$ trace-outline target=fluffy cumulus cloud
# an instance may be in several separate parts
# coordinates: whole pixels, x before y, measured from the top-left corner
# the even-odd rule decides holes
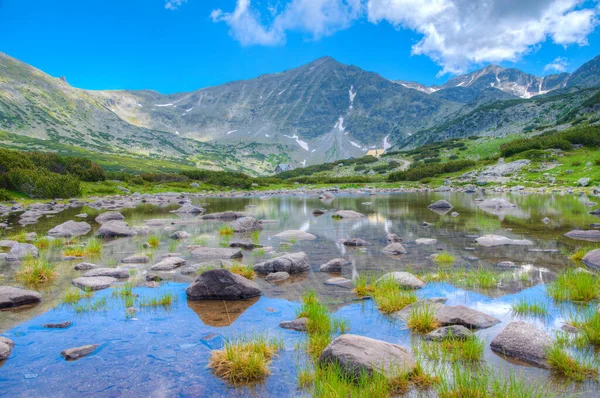
[[[558,57],[544,67],[544,72],[556,72],[560,73],[565,72],[568,66],[568,60],[562,57]]]
[[[398,29],[408,29],[417,33],[421,38],[412,48],[412,54],[428,56],[443,67],[440,73],[462,73],[473,65],[490,62],[515,61],[548,40],[560,45],[587,45],[587,37],[596,27],[600,10],[597,4],[582,0],[321,0],[283,0],[276,6],[261,7],[250,0],[237,0],[234,11],[214,10],[211,15],[213,21],[227,23],[233,37],[245,45],[275,45],[284,43],[288,32],[302,32],[315,40],[351,26],[353,22],[363,19],[375,24],[388,22]]]
[[[165,8],[169,10],[174,10],[180,7],[182,4],[187,2],[187,0],[166,0],[165,3]]]

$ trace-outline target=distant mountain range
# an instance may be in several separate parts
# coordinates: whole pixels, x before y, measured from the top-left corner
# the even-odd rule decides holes
[[[0,52],[0,130],[100,152],[187,160],[199,166],[267,174],[280,162],[299,166],[363,155],[370,149],[411,148],[431,141],[474,135],[503,135],[566,125],[586,118],[593,121],[600,111],[597,102],[600,83],[600,57],[591,60],[572,74],[563,73],[540,78],[515,69],[507,69],[492,65],[475,72],[455,77],[442,85],[428,87],[415,82],[392,81],[354,66],[342,64],[327,56],[295,69],[184,93],[164,95],[154,91],[92,91],[73,88],[64,79],[55,78]]]

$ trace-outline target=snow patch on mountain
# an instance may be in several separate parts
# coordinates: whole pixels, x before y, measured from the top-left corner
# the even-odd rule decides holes
[[[350,102],[349,109],[353,109],[353,103],[356,96],[357,92],[353,92],[354,88],[352,84],[349,90],[349,98]]]
[[[309,147],[307,143],[299,138],[297,135],[289,136],[284,134],[284,136],[291,139],[295,139],[296,143],[302,148],[307,151],[309,151]]]

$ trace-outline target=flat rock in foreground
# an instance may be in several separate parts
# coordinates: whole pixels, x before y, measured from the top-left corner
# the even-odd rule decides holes
[[[460,305],[455,306],[443,306],[437,310],[435,316],[441,326],[457,325],[461,325],[471,329],[485,329],[500,323],[501,321],[491,316],[476,310],[471,309]]]
[[[533,242],[525,239],[521,240],[512,239],[504,236],[495,235],[489,234],[491,235],[485,235],[475,239],[479,245],[488,247],[510,245],[533,245]]]
[[[563,235],[576,240],[582,240],[594,242],[600,242],[600,230],[573,230]]]
[[[507,325],[505,329],[492,340],[490,346],[493,351],[504,356],[518,359],[529,364],[545,368],[547,367],[545,350],[552,344],[552,339],[545,332],[526,322],[522,321],[514,321]]]
[[[299,252],[297,253],[285,254],[258,264],[254,265],[254,271],[261,274],[267,274],[275,272],[285,272],[292,274],[305,272],[310,270],[310,267],[307,255],[303,252]]]
[[[95,277],[82,277],[72,280],[72,283],[74,286],[84,290],[88,289],[94,291],[105,289],[118,282],[118,279],[113,277],[103,276],[97,276]]]
[[[19,306],[37,303],[41,301],[42,297],[39,292],[19,288],[10,286],[0,286],[0,309],[7,308],[17,307]]]
[[[351,334],[342,334],[330,343],[324,350],[319,358],[319,363],[323,364],[338,363],[342,370],[349,376],[353,378],[358,379],[362,373],[372,374],[375,372],[381,372],[387,377],[392,377],[397,375],[401,372],[410,372],[415,368],[416,362],[413,356],[408,350],[401,346],[370,338]]]
[[[260,296],[262,292],[256,283],[241,276],[233,273],[226,269],[218,269],[202,272],[186,290],[187,297],[191,300],[240,300]]]
[[[62,351],[61,354],[66,360],[72,361],[80,359],[93,353],[99,346],[98,344],[91,344],[93,345],[88,345],[67,349]]]

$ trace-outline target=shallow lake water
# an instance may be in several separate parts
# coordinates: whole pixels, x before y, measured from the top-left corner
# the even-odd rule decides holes
[[[323,201],[313,196],[274,196],[265,200],[257,197],[229,198],[194,198],[193,203],[206,205],[207,213],[231,210],[248,212],[260,220],[276,220],[265,225],[257,240],[277,252],[306,252],[313,270],[276,285],[268,283],[259,275],[254,279],[265,293],[260,298],[233,302],[195,302],[186,300],[185,289],[194,278],[179,274],[179,269],[163,274],[167,280],[159,288],[136,287],[133,292],[148,299],[170,291],[176,299],[170,310],[141,308],[134,314],[128,314],[121,302],[111,297],[113,289],[96,292],[90,302],[106,299],[107,305],[103,310],[78,313],[70,306],[61,304],[61,299],[71,280],[81,274],[72,267],[82,260],[113,268],[124,257],[141,252],[144,236],[105,241],[101,257],[62,261],[60,251],[49,250],[45,255],[56,264],[57,280],[41,290],[43,301],[34,307],[0,312],[0,333],[15,342],[12,357],[0,364],[0,396],[58,396],[75,395],[114,396],[308,396],[307,392],[296,388],[296,373],[307,361],[298,346],[307,338],[304,333],[281,329],[278,323],[295,318],[302,293],[314,289],[336,317],[347,320],[352,333],[392,342],[410,348],[413,337],[403,321],[381,314],[372,300],[358,300],[350,287],[325,285],[325,281],[335,275],[319,272],[319,265],[341,256],[352,263],[342,269],[341,276],[350,279],[363,275],[375,275],[406,270],[418,274],[439,269],[430,255],[444,251],[456,256],[455,267],[488,267],[502,274],[502,282],[493,289],[468,290],[445,283],[431,283],[416,292],[420,298],[447,297],[449,305],[461,304],[499,318],[503,323],[476,332],[486,343],[484,360],[497,371],[515,369],[528,378],[554,383],[579,396],[600,396],[600,389],[595,382],[560,384],[547,371],[512,363],[491,352],[488,344],[512,319],[524,319],[543,328],[551,335],[562,327],[574,309],[568,304],[557,305],[546,298],[544,284],[554,279],[555,273],[569,265],[568,253],[587,243],[566,238],[563,234],[573,229],[583,229],[600,220],[588,214],[592,208],[584,204],[597,198],[569,195],[488,194],[484,198],[503,197],[518,206],[501,214],[480,209],[475,200],[482,194],[434,193],[408,193],[384,195],[339,195],[332,201]],[[272,374],[264,383],[251,387],[230,387],[206,368],[211,350],[221,348],[226,339],[250,336],[258,332],[282,338],[285,345],[271,365]],[[228,242],[217,232],[226,222],[201,220],[197,217],[169,213],[179,205],[163,207],[144,205],[121,211],[130,225],[146,225],[146,220],[169,219],[162,226],[152,227],[152,234],[161,236],[161,245],[153,252],[153,261],[136,269],[141,284],[148,269],[164,253],[179,252],[191,264],[198,263],[190,257],[186,245],[193,244],[217,247]],[[95,232],[99,226],[93,220],[100,211],[84,207],[68,210],[23,228],[43,236],[47,230],[84,212]],[[511,304],[523,298],[547,302],[549,314],[544,319],[519,318],[511,313]],[[479,247],[472,241],[485,233],[534,241],[532,246]],[[288,229],[299,229],[317,235],[317,240],[292,242],[291,246],[283,246],[272,236]],[[88,344],[101,344],[94,354],[74,362],[67,362],[59,355],[62,350]],[[383,253],[387,232],[399,235],[408,254],[393,257]],[[428,210],[427,205],[438,199],[446,199],[453,204],[458,218]],[[356,210],[367,216],[354,221],[340,221],[330,218],[334,209]],[[0,273],[4,274],[4,284],[18,285],[14,278],[18,265],[0,262]],[[363,248],[349,248],[339,243],[339,239],[357,237],[373,244]],[[268,254],[245,251],[242,263],[251,265],[269,258]],[[184,241],[172,241],[165,226],[187,231],[192,236]],[[68,329],[44,329],[42,324],[73,321]],[[5,219],[13,228],[6,235],[19,232],[18,214]],[[494,266],[501,261],[512,261],[521,267],[504,270]],[[437,238],[436,245],[416,245],[416,238]],[[324,215],[314,216],[311,211],[319,208],[328,210]],[[541,221],[545,216],[552,220],[548,225]],[[424,228],[423,221],[433,224]]]

